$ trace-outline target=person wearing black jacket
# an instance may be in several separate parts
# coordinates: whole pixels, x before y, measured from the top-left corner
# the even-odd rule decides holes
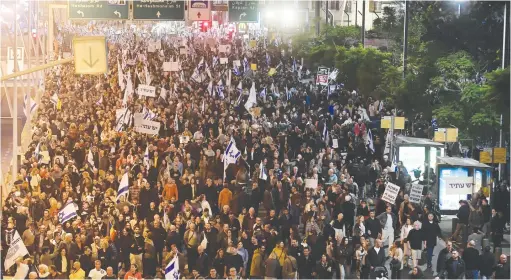
[[[491,251],[491,247],[490,246],[486,246],[483,250],[483,254],[481,255],[480,270],[480,274],[481,278],[485,277],[488,279],[490,279],[493,273],[493,268],[496,264],[495,257]]]
[[[154,220],[151,226],[149,227],[153,237],[154,246],[156,251],[156,259],[158,263],[158,265],[162,265],[163,261],[163,248],[165,244],[165,238],[167,237],[167,233],[163,227],[162,226],[160,221],[159,221]]]
[[[368,251],[368,255],[366,257],[366,264],[370,267],[371,271],[371,274],[373,274],[375,268],[385,266],[386,257],[384,249],[382,247],[383,241],[379,239],[375,239],[375,246]]]
[[[450,239],[456,242],[457,238],[458,238],[459,234],[463,232],[468,223],[470,213],[470,209],[467,202],[468,201],[462,200],[459,201],[460,207],[458,213],[457,212],[458,221],[455,232],[453,234]]]
[[[487,237],[488,237],[490,233],[490,223],[492,215],[491,207],[488,204],[488,203],[487,199],[483,199],[481,208],[482,206],[483,223],[482,230],[484,233],[486,238]]]
[[[370,218],[365,221],[366,233],[369,238],[369,239],[371,246],[374,246],[375,240],[380,237],[379,236],[381,233],[381,225],[379,220],[375,218],[375,212],[376,211],[372,210],[369,213],[369,217]]]
[[[421,257],[422,248],[422,244],[424,239],[422,230],[420,228],[420,224],[417,220],[414,224],[414,228],[410,230],[406,239],[407,239],[408,245],[411,250],[413,265],[412,267],[416,267],[418,265],[418,261]]]
[[[326,255],[327,254],[323,254],[320,261],[317,264],[314,272],[315,272],[316,279],[332,279],[335,268],[333,261],[329,259]]]
[[[467,243],[467,247],[464,251],[463,256],[463,261],[465,262],[465,266],[466,270],[465,275],[466,279],[478,279],[480,258],[479,251],[473,247],[475,247],[475,241],[472,240]]]
[[[428,268],[432,268],[432,259],[434,247],[437,245],[437,237],[442,239],[442,236],[440,228],[438,224],[434,219],[434,215],[430,212],[428,215],[428,222],[424,223],[422,226],[423,235],[425,243],[425,245],[427,249],[427,258]]]
[[[137,225],[134,229],[134,236],[133,236],[130,248],[130,264],[135,264],[142,272],[142,257],[144,250],[144,239],[140,233],[140,229]]]
[[[507,257],[505,254],[501,254],[498,264],[494,267],[495,273],[495,279],[510,279],[510,266],[508,260],[507,262]]]
[[[316,264],[310,253],[310,248],[306,246],[303,250],[303,256],[299,257],[298,260],[298,270],[299,278],[302,279],[312,279],[314,270]]]
[[[447,261],[444,269],[439,273],[439,278],[443,278],[447,277],[447,279],[460,279],[464,277],[465,275],[465,264],[463,260],[459,257],[458,252],[459,251],[453,250],[452,253],[452,257]]]
[[[446,243],[446,247],[440,251],[437,259],[437,263],[436,270],[438,275],[440,275],[440,273],[446,269],[446,264],[448,260],[452,258],[453,245],[451,241],[447,241]]]

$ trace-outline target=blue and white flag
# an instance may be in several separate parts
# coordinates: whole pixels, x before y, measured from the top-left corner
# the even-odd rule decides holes
[[[101,105],[103,101],[103,96],[102,94],[100,98],[96,103],[96,105]]]
[[[167,91],[166,89],[162,87],[160,93],[159,98],[165,102],[166,104],[167,100],[166,102],[167,96]]]
[[[34,156],[37,160],[39,158],[40,152],[40,142],[39,142],[36,147],[34,151]]]
[[[58,102],[59,102],[59,98],[56,92],[55,91],[54,95],[51,96],[50,101],[50,102],[56,106],[57,106]]]
[[[90,147],[88,152],[87,161],[93,169],[94,167],[95,169],[94,159],[92,151],[92,147]]]
[[[27,107],[30,107],[30,112],[29,110],[28,114],[32,115],[36,110],[38,106],[38,105],[27,93],[24,98],[23,110],[26,117],[28,117],[27,113]]]
[[[271,61],[270,57],[268,53],[266,53],[266,62],[269,67],[271,62]]]
[[[237,65],[233,63],[233,74],[237,76],[240,76],[241,74]]]
[[[260,166],[260,174],[259,179],[264,180],[266,181],[268,176],[267,177],[266,170],[266,169],[263,164],[263,161],[261,161]]]
[[[332,94],[332,89],[330,85],[327,85],[327,98],[331,96],[330,95]]]
[[[325,122],[324,127],[322,135],[323,139],[325,143],[329,143],[328,142],[329,133],[327,128],[327,124]]]
[[[436,118],[433,118],[431,121],[431,125],[434,130],[434,131],[438,131],[438,124]],[[382,100],[381,103],[379,104],[382,104]]]
[[[212,61],[212,65],[213,69],[217,64],[218,66],[219,60],[220,59],[216,56],[214,56]]]
[[[297,59],[293,58],[292,67],[292,72],[293,72],[297,71],[296,60]]]
[[[178,280],[180,276],[179,269],[179,260],[177,255],[175,255],[175,256],[169,263],[166,267],[165,270],[165,279],[172,280]]]
[[[290,100],[292,96],[292,94],[290,90],[288,90],[287,84],[285,88],[287,100]]]
[[[75,204],[71,201],[70,201],[59,211],[58,216],[59,222],[62,224],[73,218],[77,216],[76,210],[77,211]]]
[[[125,195],[126,196],[128,195],[129,191],[129,179],[127,171],[122,177],[120,182],[119,184],[117,196],[117,202],[121,201],[120,200],[120,197]]]
[[[149,153],[149,146],[147,146],[144,154],[143,163],[147,170],[149,170],[150,166]]]
[[[203,69],[204,65],[204,58],[201,58],[201,61],[199,62],[197,66],[197,70],[198,70],[200,71],[202,67]]]
[[[208,85],[207,90],[211,97],[213,94],[213,83],[211,80]]]
[[[224,97],[224,87],[222,81],[223,80],[219,80],[219,82],[218,82],[216,87],[217,93],[220,98],[224,99],[225,95]]]
[[[255,88],[255,84],[256,83],[252,82],[252,86],[249,93],[249,96],[245,104],[245,107],[248,112],[250,112],[250,108],[254,107],[257,103],[257,94]]]
[[[246,57],[244,57],[243,63],[244,69],[245,74],[250,68],[249,67],[249,63]]]
[[[156,113],[153,112],[149,109],[144,106],[143,110],[142,114],[143,112],[143,119],[148,120],[152,120],[156,117]]]
[[[371,129],[368,129],[368,146],[370,150],[374,153],[375,152],[373,140],[373,137]]]
[[[267,98],[266,97],[266,92],[267,94],[266,88],[263,88],[261,91],[259,96],[263,99]]]
[[[236,144],[233,138],[231,138],[229,143],[225,151],[224,156],[224,163],[228,164],[227,165],[231,163],[235,163],[241,155],[241,152],[237,149]]]
[[[378,109],[378,112],[381,112],[382,111],[384,107],[384,102],[382,101],[384,100],[380,101]]]
[[[176,132],[179,132],[179,121],[178,116],[176,111],[174,122],[174,127]]]

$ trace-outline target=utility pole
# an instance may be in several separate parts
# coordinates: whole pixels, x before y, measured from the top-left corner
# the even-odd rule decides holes
[[[503,31],[503,35],[502,56],[502,69],[506,68],[505,67],[505,62],[506,54],[505,56],[506,46],[506,41],[507,13],[507,2],[504,2],[504,12]],[[503,138],[503,116],[501,113],[500,117],[500,121],[499,142],[499,147],[504,147]],[[504,164],[500,163],[499,162],[499,169],[498,167],[499,174],[498,172],[499,176],[498,180],[503,179],[504,174]]]
[[[366,5],[365,0],[363,0],[362,3],[362,31],[361,29],[362,35],[361,37],[362,45],[365,49],[365,23]]]
[[[329,4],[328,0],[325,0],[325,14],[326,26],[330,25],[329,24],[328,15],[328,2]]]
[[[12,177],[13,183],[16,181],[18,173],[18,97],[17,78],[18,77],[14,78],[13,105],[12,115],[13,123],[12,131],[13,137],[13,154]],[[14,64],[14,71],[15,73],[19,71],[18,58],[17,53],[18,42],[18,23],[16,19],[18,12],[18,1],[15,1],[14,10],[14,20],[13,18],[14,26],[14,46],[13,50]]]
[[[408,41],[408,34],[409,14],[409,2],[406,0],[405,1],[404,21],[404,33],[403,52],[403,79],[407,78],[406,77],[407,67],[407,61]]]
[[[320,6],[321,2],[319,1],[315,1],[315,9],[316,27],[316,35],[319,36],[320,34]]]

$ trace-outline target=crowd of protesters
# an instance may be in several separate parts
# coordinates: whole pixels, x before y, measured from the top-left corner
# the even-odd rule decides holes
[[[73,66],[62,66],[47,75],[33,130],[32,144],[23,156],[20,172],[2,210],[2,264],[15,231],[19,233],[30,254],[3,273],[14,275],[16,279],[118,279],[165,278],[165,268],[171,258],[178,257],[181,277],[197,279],[281,278],[290,279],[374,278],[390,267],[389,276],[399,279],[405,266],[412,270],[405,278],[424,278],[418,266],[424,247],[427,252],[427,265],[431,268],[433,249],[442,236],[437,218],[431,211],[433,202],[430,194],[425,198],[424,207],[409,202],[406,192],[407,173],[396,174],[388,157],[384,156],[385,140],[377,122],[383,116],[396,113],[390,106],[339,85],[330,90],[309,81],[313,71],[299,64],[286,40],[261,37],[253,47],[247,40],[215,34],[214,49],[206,39],[196,35],[158,38],[162,47],[148,53],[148,42],[157,40],[146,33],[130,30],[108,38],[109,74],[102,76],[75,75]],[[449,241],[438,260],[437,274],[452,279],[479,269],[482,276],[509,279],[509,265],[505,256],[492,262],[480,242],[471,239],[462,259]],[[477,228],[498,239],[504,226],[497,213],[493,217],[484,197],[474,196],[467,217],[460,211],[460,228],[476,219],[471,213],[482,212]],[[135,132],[131,119],[121,124],[115,110],[126,107],[130,113],[149,112],[161,126],[157,136]],[[390,180],[403,188],[393,205],[379,198]],[[224,153],[231,139],[243,156],[224,170]],[[157,88],[156,97],[145,97],[125,91],[147,83]],[[77,216],[63,223],[58,214],[69,202],[77,205]],[[258,93],[256,111],[244,108],[253,83]],[[180,71],[164,72],[162,64],[171,58],[180,61]],[[120,180],[128,173],[129,189],[126,195],[118,196]],[[257,64],[257,70],[242,66],[233,72],[232,60]],[[473,262],[469,248],[477,248],[483,262]],[[219,45],[230,45],[230,53],[219,53]],[[180,55],[180,46],[186,46],[189,53]],[[201,81],[194,80],[195,71],[201,72]],[[218,63],[221,57],[228,57],[228,64]],[[268,75],[270,68],[276,68],[276,74]],[[56,93],[59,101],[51,102]],[[216,86],[212,92],[210,81]]]

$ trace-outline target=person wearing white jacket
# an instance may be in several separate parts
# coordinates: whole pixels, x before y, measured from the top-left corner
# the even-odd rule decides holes
[[[409,265],[409,259],[411,255],[411,250],[407,241],[408,234],[413,228],[413,226],[410,218],[407,218],[406,221],[405,225],[402,226],[401,231],[400,237],[401,243],[404,247],[404,252],[403,259],[402,261],[404,266],[408,267]]]

